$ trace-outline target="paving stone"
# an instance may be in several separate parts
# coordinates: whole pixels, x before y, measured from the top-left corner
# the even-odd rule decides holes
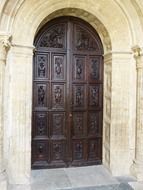
[[[32,174],[31,183],[29,186],[25,186],[19,185],[9,186],[9,190],[131,190],[135,189],[128,184],[129,181],[133,181],[133,179],[129,177],[118,177],[116,178],[111,175],[107,169],[102,166],[89,166],[91,167],[70,168],[55,169],[43,170],[36,170],[32,171]]]
[[[84,187],[90,186],[94,186],[92,187],[104,185],[119,184],[119,181],[112,176],[107,169],[103,166],[91,166],[89,167],[81,167],[77,169],[78,168],[68,168],[65,170],[68,177],[71,183],[72,187],[78,188],[76,187],[81,187],[86,186]]]
[[[143,190],[143,182],[129,182],[130,186],[135,190]]]
[[[137,181],[135,177],[129,176],[117,176],[119,177],[115,177],[120,183],[124,183],[135,182]]]

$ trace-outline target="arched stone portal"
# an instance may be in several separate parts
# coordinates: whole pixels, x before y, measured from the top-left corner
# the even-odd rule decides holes
[[[0,25],[1,31],[5,31],[0,36],[12,35],[12,44],[7,56],[1,58],[2,67],[6,61],[5,72],[2,76],[2,81],[5,81],[1,87],[4,91],[4,120],[0,121],[4,123],[4,154],[4,167],[6,169],[10,183],[29,183],[31,172],[31,124],[32,102],[32,72],[33,44],[35,35],[46,22],[58,16],[75,16],[88,22],[98,33],[102,41],[104,48],[104,92],[103,137],[103,163],[111,171],[113,175],[128,175],[135,156],[135,130],[136,108],[136,67],[131,50],[131,47],[137,44],[141,45],[141,39],[138,37],[142,35],[142,30],[137,14],[134,10],[131,3],[130,8],[131,12],[127,9],[127,5],[112,0],[107,3],[105,1],[91,0],[87,2],[82,0],[76,1],[71,0],[67,1],[61,0],[57,1],[49,0],[50,1],[42,0],[38,1],[34,0],[22,0],[12,1],[4,2],[3,13]],[[133,23],[133,14],[137,21]],[[5,37],[2,43],[5,47]],[[138,28],[140,35],[135,28]],[[4,49],[6,53],[8,49]]]

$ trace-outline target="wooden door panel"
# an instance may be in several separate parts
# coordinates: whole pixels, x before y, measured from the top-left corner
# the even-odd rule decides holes
[[[38,53],[35,57],[35,65],[34,78],[37,79],[47,79],[45,78],[49,79],[49,56],[48,52],[47,54],[42,53]]]
[[[73,161],[72,165],[77,165],[82,164],[81,161],[82,163],[85,159],[85,141],[83,140],[73,140],[72,149],[73,157]]]
[[[102,85],[99,84],[93,85],[94,84],[88,86],[89,101],[88,102],[89,109],[99,109],[101,108],[102,110]]]
[[[43,110],[47,110],[48,106],[48,100],[47,102],[48,97],[48,93],[47,92],[49,91],[49,87],[48,83],[42,82],[35,82],[34,85],[34,95],[35,93],[34,98],[34,106],[35,110],[40,110],[38,109]]]
[[[102,126],[102,113],[99,111],[90,111],[88,114],[88,136],[91,137],[96,136],[96,137],[100,136],[101,138],[102,134],[102,128],[98,126]]]
[[[51,165],[62,166],[60,165],[65,166],[66,166],[66,159],[65,161],[66,153],[66,141],[64,140],[52,140],[51,143],[51,156],[50,161],[51,159]]]
[[[61,81],[59,80],[66,80],[66,56],[62,54],[56,54],[56,53],[52,55],[52,78],[53,82],[55,80]]]
[[[65,116],[65,112],[52,112],[51,115],[50,130],[50,137],[53,139],[60,139],[64,138],[64,139],[66,138],[65,134],[66,136],[65,124],[65,120],[66,120]]]
[[[102,163],[102,126],[103,104],[103,48],[99,36],[89,25],[78,19],[71,17],[66,17],[49,22],[49,23],[40,30],[35,40],[36,49],[33,61],[33,93],[32,144],[32,168],[50,168],[57,167],[78,166],[96,164]]]
[[[32,164],[33,162],[33,167],[40,168],[43,166],[47,166],[49,162],[49,151],[48,146],[49,148],[49,144],[48,140],[39,140],[37,141],[33,140],[32,145],[33,149],[33,153],[32,157],[33,159]]]
[[[92,34],[90,34],[88,30],[85,29],[85,27],[78,24],[75,24],[74,27],[74,49],[78,51],[98,51],[99,47],[98,49],[98,44],[96,40]]]
[[[93,56],[89,56],[89,61],[88,66],[89,64],[89,69],[88,78],[89,82],[97,83],[101,82],[101,83],[103,82],[102,75],[103,68],[102,67],[102,57],[100,56],[95,56],[91,55]]]
[[[85,100],[86,94],[86,87],[85,85],[73,84],[72,87],[73,91],[72,92],[73,104],[72,102],[73,109],[82,109],[86,108],[86,104]]]
[[[46,26],[45,30],[42,33],[40,37],[38,43],[37,41],[37,46],[41,48],[48,49],[46,48],[50,49],[52,48],[55,49],[66,49],[67,45],[66,40],[67,42],[67,34],[66,32],[67,28],[67,24],[65,23],[60,23],[52,25],[47,28]]]
[[[72,75],[73,81],[74,83],[74,81],[77,82],[85,82],[86,78],[86,71],[85,67],[86,61],[86,57],[84,56],[78,55],[74,55],[73,60],[73,65],[72,69],[73,77]]]
[[[95,139],[90,139],[88,142],[88,157],[89,163],[91,161],[99,163],[101,163],[101,157],[102,157],[101,153],[101,149],[98,148],[101,147],[101,142],[102,144],[101,139],[102,138],[97,138]]]
[[[52,83],[52,96],[51,94],[52,102],[52,109],[60,109],[64,110],[65,108],[65,97],[66,99],[65,95],[66,97],[65,90],[65,84],[57,83]]]
[[[81,112],[77,111],[79,112],[73,112],[72,123],[72,138],[76,138],[85,137],[86,133],[86,114],[85,112]]]
[[[34,119],[33,123],[34,122],[35,129],[34,127],[33,135],[35,138],[42,137],[46,137],[47,139],[49,135],[48,128],[48,119],[49,121],[48,113],[46,112],[34,112],[33,119]]]

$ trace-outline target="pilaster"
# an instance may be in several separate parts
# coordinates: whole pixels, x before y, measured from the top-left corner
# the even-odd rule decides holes
[[[5,190],[7,187],[7,183],[6,178],[4,172],[5,169],[3,163],[3,140],[4,128],[4,124],[3,120],[4,116],[3,108],[4,92],[4,81],[5,71],[5,67],[7,56],[8,51],[10,47],[10,35],[0,34],[0,189],[1,189]]]
[[[136,98],[136,143],[135,152],[134,167],[134,171],[136,176],[138,180],[139,181],[143,181],[143,48],[141,48],[138,46],[137,46],[133,48],[134,56],[134,57],[136,61],[137,80],[137,84],[136,85],[137,89]]]
[[[0,173],[3,172],[4,168],[3,167],[3,160],[2,162],[3,156],[3,95],[4,79],[5,65],[6,63],[7,53],[10,47],[10,36],[6,35],[0,34]]]
[[[10,51],[9,60],[9,67],[11,78],[10,77],[9,94],[9,99],[10,105],[9,110],[9,115],[7,115],[8,121],[8,128],[9,134],[6,135],[9,136],[9,149],[8,158],[9,156],[7,167],[9,182],[11,184],[29,184],[31,175],[31,130],[32,96],[32,70],[33,48],[35,47],[30,47],[21,45],[13,44]]]
[[[108,103],[109,108],[107,107],[110,112],[110,119],[111,117],[110,128],[110,169],[113,175],[117,176],[120,175],[129,175],[130,173],[130,167],[132,163],[132,161],[134,157],[133,153],[134,151],[134,138],[132,138],[135,131],[135,98],[136,92],[135,94],[136,89],[135,76],[135,70],[134,61],[132,57],[132,52],[130,51],[128,52],[124,51],[122,52],[111,52],[112,54],[112,66],[111,68],[112,70],[110,79],[111,81],[108,86],[110,86],[111,90],[111,105]],[[105,97],[107,96],[105,93]]]

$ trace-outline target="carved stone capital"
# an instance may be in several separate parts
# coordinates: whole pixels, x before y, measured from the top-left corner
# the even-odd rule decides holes
[[[0,34],[0,61],[5,61],[7,56],[7,53],[9,49],[11,46],[11,36],[10,35]]]
[[[134,53],[134,57],[136,60],[136,68],[139,69],[143,69],[143,48],[142,48],[138,46],[134,46],[132,49],[133,53]]]
[[[135,59],[136,58],[140,56],[142,51],[142,50],[143,49],[138,46],[134,46],[132,49],[132,50],[134,54]]]

